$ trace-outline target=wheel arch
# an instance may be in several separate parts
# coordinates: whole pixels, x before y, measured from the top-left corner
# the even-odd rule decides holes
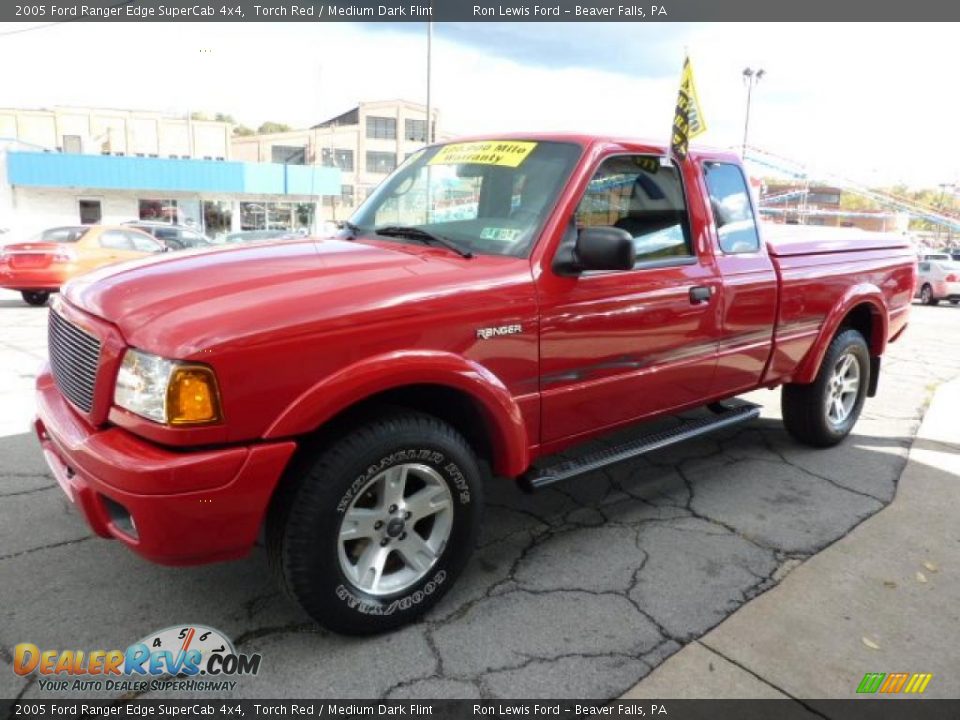
[[[885,350],[887,341],[889,316],[886,302],[880,289],[870,283],[851,287],[828,314],[816,340],[801,362],[793,378],[793,383],[804,384],[814,381],[830,343],[837,334],[847,328],[854,328],[863,335],[868,347],[871,358],[879,358]]]
[[[461,432],[481,458],[488,461],[495,473],[513,477],[520,474],[529,464],[528,439],[521,411],[507,388],[495,375],[481,365],[449,353],[430,351],[394,352],[367,359],[342,369],[311,387],[286,408],[265,432],[264,439],[291,437],[322,438],[325,433],[353,425],[379,407],[392,406],[418,410],[437,416]]]

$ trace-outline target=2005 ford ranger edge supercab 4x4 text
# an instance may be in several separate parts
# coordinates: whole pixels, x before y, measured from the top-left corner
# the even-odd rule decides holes
[[[798,442],[831,446],[849,434],[867,397],[875,394],[882,352],[905,328],[916,278],[914,257],[903,238],[847,230],[758,227],[749,186],[736,155],[694,150],[681,160],[655,144],[581,135],[527,135],[433,145],[412,155],[373,192],[334,238],[289,240],[160,257],[98,270],[69,282],[49,313],[49,364],[38,377],[36,433],[59,483],[99,535],[118,540],[148,559],[167,564],[203,563],[244,556],[263,532],[270,561],[284,587],[318,623],[344,633],[370,633],[398,626],[426,612],[453,583],[474,548],[486,475],[515,478],[529,490],[757,416],[758,406],[729,398],[751,390],[782,385],[783,422]],[[624,426],[703,406],[691,419],[572,461],[549,457],[574,444]]]

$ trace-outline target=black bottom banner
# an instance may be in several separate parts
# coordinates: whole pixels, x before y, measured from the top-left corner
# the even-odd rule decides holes
[[[675,720],[782,720],[817,718],[844,720],[873,720],[903,718],[914,720],[960,719],[960,700],[853,699],[849,700],[617,700],[610,701],[546,700],[521,700],[499,701],[477,700],[367,701],[337,700],[69,700],[59,699],[31,701],[0,700],[0,720],[4,718],[242,718],[246,720],[296,717],[321,718],[436,718],[456,720],[474,718],[661,718]]]

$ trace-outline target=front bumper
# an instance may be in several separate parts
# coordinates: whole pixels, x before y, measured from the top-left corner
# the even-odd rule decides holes
[[[37,379],[38,416],[34,425],[47,463],[64,492],[82,512],[93,531],[101,537],[117,539],[142,556],[158,563],[173,565],[199,564],[241,557],[248,553],[255,541],[274,488],[297,445],[291,441],[193,451],[167,449],[144,440],[120,428],[94,429],[76,414],[58,390],[47,368]]]

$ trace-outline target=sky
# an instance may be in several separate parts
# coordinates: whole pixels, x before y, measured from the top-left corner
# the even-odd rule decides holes
[[[448,131],[466,134],[522,130],[571,130],[668,140],[684,54],[690,53],[708,132],[696,140],[719,148],[741,146],[746,102],[743,68],[764,68],[765,76],[753,91],[749,142],[823,177],[832,174],[873,186],[904,183],[917,188],[960,182],[960,93],[956,92],[958,26],[954,24],[850,24],[438,23],[434,25],[432,98]],[[0,106],[39,107],[86,105],[182,112],[226,112],[252,127],[267,119],[305,127],[349,109],[361,100],[401,98],[426,101],[426,24],[250,23],[65,23],[24,33],[5,34],[28,26],[0,22]]]

